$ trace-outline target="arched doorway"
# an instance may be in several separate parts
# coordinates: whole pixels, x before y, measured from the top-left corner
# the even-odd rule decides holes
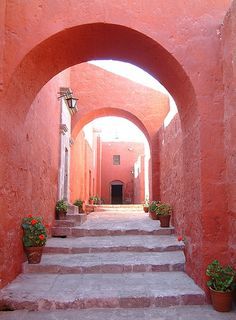
[[[124,185],[122,181],[116,180],[117,181],[112,181],[110,185],[110,194],[111,204],[123,204],[124,194]]]

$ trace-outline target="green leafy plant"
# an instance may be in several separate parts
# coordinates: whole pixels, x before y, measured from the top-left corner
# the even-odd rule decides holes
[[[89,197],[89,200],[93,200],[94,205],[95,204],[99,204],[101,200],[100,199],[98,196],[93,196]]]
[[[62,211],[67,212],[68,208],[68,205],[66,201],[62,199],[63,200],[58,200],[56,204],[56,210],[57,212]]]
[[[143,206],[144,207],[149,207],[150,205],[148,198],[146,198],[144,203]]]
[[[45,245],[47,237],[47,234],[46,229],[42,221],[42,217],[34,217],[31,215],[28,216],[22,219],[22,224],[21,224],[23,231],[23,243],[25,247],[40,247]]]
[[[156,211],[157,207],[159,203],[159,201],[151,201],[151,203],[149,205],[149,211],[153,212]]]
[[[77,207],[82,208],[83,204],[83,201],[79,199],[76,199],[73,204],[76,206],[79,206]]]
[[[159,215],[164,216],[171,215],[172,211],[172,209],[170,205],[166,203],[160,203],[162,202],[158,203],[156,210],[156,214]]]
[[[94,204],[99,204],[100,198],[97,196],[95,196],[94,199]]]
[[[235,271],[232,267],[228,265],[226,266],[222,266],[218,260],[213,260],[208,266],[206,270],[206,275],[210,278],[207,282],[208,287],[212,288],[214,290],[224,292],[229,292],[233,290],[234,288],[234,279],[236,275]]]

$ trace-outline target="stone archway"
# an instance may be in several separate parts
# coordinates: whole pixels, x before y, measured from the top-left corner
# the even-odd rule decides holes
[[[86,17],[82,20],[84,24],[77,26],[78,22],[73,25],[65,24],[63,27],[59,25],[46,34],[41,34],[33,45],[22,48],[21,53],[14,61],[15,65],[10,66],[11,72],[7,84],[1,94],[1,106],[8,112],[3,112],[2,120],[7,133],[9,127],[16,127],[16,132],[10,134],[1,144],[6,150],[1,168],[6,172],[18,166],[18,161],[14,160],[9,149],[16,136],[19,141],[23,141],[25,137],[21,136],[21,130],[32,102],[39,91],[49,80],[59,72],[70,66],[92,59],[104,59],[109,58],[127,61],[138,65],[160,80],[173,96],[178,106],[183,132],[183,148],[184,162],[183,174],[184,194],[183,207],[186,223],[190,222],[194,225],[196,230],[190,234],[195,247],[195,252],[209,253],[207,240],[212,233],[212,229],[205,226],[205,219],[217,208],[216,201],[208,209],[209,199],[218,182],[217,178],[221,168],[221,158],[216,164],[214,173],[209,180],[208,175],[214,155],[208,156],[209,143],[204,141],[205,137],[214,132],[214,128],[209,128],[209,123],[204,108],[211,100],[205,98],[207,93],[212,93],[221,87],[220,81],[215,85],[209,85],[211,79],[209,75],[213,74],[220,75],[220,71],[216,67],[218,59],[209,49],[209,60],[204,59],[205,55],[200,56],[203,61],[195,64],[189,61],[193,46],[189,45],[190,53],[187,57],[182,52],[188,44],[185,38],[177,38],[172,41],[176,26],[171,24],[171,30],[166,30],[166,21],[160,29],[161,36],[158,42],[156,19],[151,19],[147,29],[145,23],[140,25],[140,18],[137,22],[125,18],[123,23],[112,15],[105,19],[102,13],[97,19],[109,23],[100,23]],[[12,192],[10,198],[4,194],[3,201],[7,204],[2,208],[12,212],[16,209],[13,206],[8,207],[8,202],[13,203],[15,193],[19,194],[19,198],[25,199],[25,195],[19,182],[12,175],[9,180],[3,179],[3,189],[10,189],[13,184],[17,190]],[[196,267],[191,272],[197,280],[199,272],[203,273],[206,258],[202,257],[196,266],[196,253],[187,264]],[[208,36],[213,38],[211,43],[216,52],[219,46],[216,37],[216,30],[211,28]],[[200,82],[199,70],[204,69],[207,61],[211,62],[210,66],[204,71],[206,86]],[[187,35],[187,39],[196,39],[200,28],[196,28],[198,33],[192,32],[194,37]],[[198,104],[201,100],[202,116],[200,123]],[[221,130],[217,130],[216,140],[221,142]],[[15,153],[21,155],[20,144],[15,146]],[[206,239],[199,239],[199,230],[203,231]],[[11,252],[5,249],[6,260],[9,260]],[[18,210],[23,213],[24,203],[22,200]],[[217,99],[213,106],[221,104],[221,100]],[[220,122],[216,115],[212,122]],[[17,224],[12,223],[11,229],[15,229]],[[193,181],[197,181],[193,191]],[[147,16],[153,16],[151,10]],[[175,44],[180,44],[175,51]],[[207,40],[203,36],[203,44]],[[7,221],[11,221],[8,213]],[[217,13],[216,21],[220,20]],[[217,142],[213,147],[218,148]],[[24,154],[21,159],[25,160]],[[205,247],[202,245],[205,240]],[[217,192],[222,191],[217,188]]]
[[[160,182],[158,178],[160,173],[157,164],[159,159],[158,156],[157,144],[155,140],[157,133],[157,131],[164,120],[164,118],[168,111],[167,105],[163,105],[162,111],[159,114],[158,110],[153,120],[157,125],[154,129],[144,117],[142,118],[142,109],[140,110],[138,109],[138,105],[133,104],[136,106],[136,111],[132,110],[135,114],[121,108],[100,108],[98,106],[91,111],[87,111],[87,107],[86,105],[84,116],[81,116],[82,112],[78,112],[73,118],[72,127],[72,137],[75,141],[80,130],[87,124],[91,121],[97,118],[102,117],[111,116],[115,116],[127,119],[133,123],[142,131],[146,138],[149,144],[151,154],[150,171],[149,183],[150,195],[150,199],[160,199]],[[74,152],[72,146],[72,154]],[[72,161],[73,163],[73,156]]]
[[[178,106],[181,118],[183,119],[182,126],[185,133],[184,143],[184,147],[188,152],[188,160],[191,155],[198,158],[199,146],[199,134],[197,104],[194,90],[191,81],[181,65],[166,49],[157,42],[144,34],[128,27],[114,24],[94,23],[79,26],[67,29],[60,32],[43,41],[29,52],[19,64],[11,78],[11,80],[2,100],[5,109],[12,110],[8,115],[8,119],[20,126],[24,123],[29,109],[33,100],[43,85],[59,72],[66,68],[85,61],[93,59],[102,59],[110,58],[119,60],[128,61],[139,66],[160,80],[174,97]],[[188,162],[188,168],[197,180],[200,175],[199,166],[195,166],[196,162]],[[157,137],[153,136],[152,145],[157,144]],[[185,188],[193,183],[186,179]],[[156,162],[153,171],[158,172],[158,163]],[[25,194],[19,185],[19,193]],[[200,193],[200,185],[194,192]],[[195,144],[191,144],[194,138]],[[156,179],[157,175],[152,177]]]

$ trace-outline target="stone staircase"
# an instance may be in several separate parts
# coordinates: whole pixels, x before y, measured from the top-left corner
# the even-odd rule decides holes
[[[201,305],[205,303],[205,294],[184,271],[185,260],[182,246],[176,239],[173,228],[160,228],[158,221],[151,220],[148,215],[139,210],[114,210],[110,210],[91,213],[86,222],[80,225],[73,220],[57,222],[53,232],[57,236],[59,227],[65,231],[66,238],[55,237],[48,240],[41,263],[37,265],[23,264],[23,273],[16,278],[13,282],[2,290],[0,294],[1,304],[11,309],[46,310],[64,309],[115,308],[137,308],[162,307],[184,305]]]

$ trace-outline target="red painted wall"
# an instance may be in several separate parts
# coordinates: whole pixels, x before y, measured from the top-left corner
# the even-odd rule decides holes
[[[228,202],[227,215],[224,215],[223,219],[219,218],[221,221],[221,234],[228,242],[228,250],[223,252],[223,247],[221,255],[231,262],[236,268],[236,107],[235,109],[236,101],[236,69],[235,71],[236,58],[235,54],[236,50],[236,2],[234,1],[230,10],[225,19],[224,24],[221,30],[222,34],[223,44],[222,42],[223,66],[224,92],[224,136],[226,160],[225,172],[226,176],[226,183],[227,187],[226,189]]]
[[[179,114],[176,114],[170,123],[167,127],[163,125],[159,132],[159,139],[158,139],[160,155],[160,179],[161,201],[170,203],[173,208],[173,213],[171,218],[171,222],[175,227],[176,235],[186,237],[187,241],[186,247],[187,257],[188,261],[186,271],[191,275],[197,276],[195,268],[196,265],[200,266],[205,263],[203,255],[199,255],[199,249],[202,245],[202,238],[198,235],[202,233],[199,213],[201,210],[201,200],[196,186],[199,182],[194,180],[190,170],[185,171],[184,168],[183,135]],[[192,182],[191,186],[186,183],[188,175]],[[187,200],[192,203],[191,207],[185,204]]]
[[[85,135],[82,130],[78,135],[71,149],[71,156],[70,179],[70,197],[72,204],[76,199],[80,199],[86,202],[88,202],[89,197],[97,195],[100,197],[99,176],[100,161],[99,152],[100,139],[94,131],[93,138],[94,136],[92,146],[91,146],[86,139]]]
[[[59,154],[60,120],[60,104],[56,97],[60,86],[64,86],[68,81],[68,75],[64,73],[59,75],[44,86],[33,102],[29,111],[23,122],[17,123],[16,119],[8,117],[6,121],[8,131],[1,130],[1,141],[4,142],[4,152],[1,153],[1,159],[0,174],[2,186],[0,190],[0,198],[5,200],[1,204],[1,211],[5,213],[0,215],[0,242],[5,245],[1,245],[0,266],[0,273],[2,281],[1,285],[5,284],[18,274],[21,270],[21,263],[23,259],[21,221],[22,217],[31,214],[43,217],[46,224],[50,227],[54,221],[55,204],[57,199],[58,185]],[[12,133],[17,134],[12,137]]]
[[[134,175],[134,202],[135,204],[139,204],[144,203],[146,198],[147,194],[145,194],[145,157],[144,155],[140,155],[137,162],[138,164],[138,171],[136,167],[136,169]]]
[[[227,0],[187,2],[178,0],[174,3],[164,0],[151,2],[148,6],[143,2],[137,5],[137,1],[121,1],[111,0],[104,5],[99,1],[95,2],[70,0],[72,9],[67,17],[68,1],[62,0],[56,4],[52,1],[6,1],[1,1],[1,33],[4,37],[0,42],[0,125],[1,135],[0,148],[3,152],[0,158],[0,182],[1,208],[2,212],[0,241],[4,244],[4,264],[9,262],[8,273],[5,266],[1,276],[5,281],[13,278],[20,269],[21,260],[19,228],[19,218],[15,218],[15,211],[20,216],[28,207],[29,195],[22,181],[27,181],[28,171],[24,168],[31,162],[27,158],[29,153],[25,147],[25,121],[32,103],[40,90],[54,75],[68,67],[88,60],[106,58],[128,61],[138,65],[151,73],[163,83],[176,100],[180,116],[183,138],[182,143],[183,153],[184,195],[183,203],[200,235],[194,243],[195,250],[203,260],[190,257],[187,267],[192,266],[191,274],[200,285],[204,285],[205,266],[211,257],[224,257],[232,247],[233,238],[228,238],[229,226],[219,227],[220,218],[230,211],[234,213],[231,176],[233,164],[228,137],[235,130],[229,120],[231,116],[230,103],[226,102],[225,110],[224,88],[226,92],[226,98],[233,101],[233,87],[223,87],[223,67],[225,58],[225,80],[228,73],[227,64],[230,68],[229,49],[234,40],[229,31],[234,29],[234,25],[227,24],[225,31],[225,40],[229,39],[229,44],[221,51],[221,37],[219,29],[231,1]],[[54,156],[45,148],[36,162],[43,158],[47,159],[46,164],[41,163],[40,169],[54,164]],[[158,135],[149,140],[152,147],[152,158],[158,157]],[[51,117],[44,113],[43,117],[46,133],[49,128],[52,135]],[[160,164],[156,161],[153,165],[153,179],[158,181]],[[39,145],[42,136],[36,135],[35,143],[40,151],[43,144]],[[46,170],[42,172],[53,180],[53,170]],[[40,208],[44,206],[43,195],[38,201]],[[38,133],[38,127],[34,128],[32,122],[29,129]],[[190,234],[195,240],[195,229],[190,229]],[[40,187],[40,181],[37,177],[36,189]],[[148,121],[155,126],[152,115]],[[14,251],[15,255],[14,263],[11,258]],[[40,108],[39,115],[46,109]],[[193,187],[195,183],[194,194],[190,191]],[[29,170],[35,165],[31,163]],[[228,206],[228,196],[231,202]],[[45,139],[48,143],[48,134]]]
[[[123,182],[124,186],[124,203],[134,203],[134,177],[132,173],[134,165],[139,155],[144,153],[144,149],[143,144],[131,142],[102,142],[102,155],[101,178],[102,182],[101,189],[101,196],[105,203],[110,204],[111,203],[110,192],[110,186],[112,181],[118,180]],[[113,165],[113,155],[120,155],[120,165]],[[130,148],[131,150],[127,150]]]

